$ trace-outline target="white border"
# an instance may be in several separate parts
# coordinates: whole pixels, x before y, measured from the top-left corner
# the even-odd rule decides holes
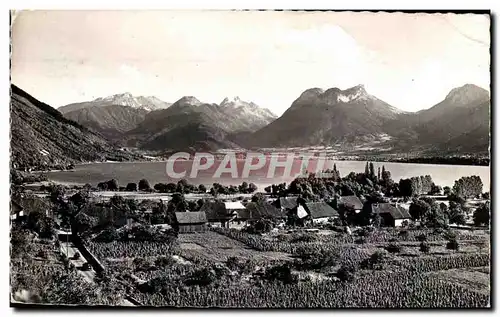
[[[266,9],[322,9],[351,10],[382,10],[386,9],[397,10],[433,10],[447,9],[452,10],[491,9],[493,13],[500,11],[496,9],[500,1],[494,0],[452,1],[422,0],[418,1],[366,0],[346,0],[328,1],[312,0],[306,1],[242,0],[237,2],[233,1],[204,1],[200,0],[164,1],[145,0],[137,1],[129,0],[115,1],[93,0],[79,1],[49,0],[43,1],[27,0],[7,1],[0,2],[5,7],[0,16],[4,30],[0,34],[4,49],[1,51],[4,55],[0,61],[5,81],[1,90],[2,104],[0,118],[0,128],[2,132],[0,142],[3,149],[1,159],[1,171],[4,182],[0,195],[4,209],[5,220],[0,222],[5,236],[2,240],[0,254],[3,254],[1,280],[2,316],[9,315],[17,312],[8,307],[9,280],[8,276],[9,266],[7,257],[9,246],[7,213],[9,200],[8,191],[9,163],[9,80],[7,76],[9,70],[7,46],[9,42],[8,22],[9,18],[7,10],[12,9],[126,9]],[[434,315],[439,312],[416,311],[408,312],[400,311],[359,311],[333,312],[337,314],[372,314],[376,313],[387,314],[399,314],[404,313]],[[332,314],[328,311],[302,311],[237,311],[243,314],[286,314],[321,313]],[[181,310],[165,312],[161,311],[153,312],[158,315],[166,313],[174,315],[197,314],[220,314],[228,311],[186,311]],[[141,311],[137,312],[120,310],[115,312],[109,311],[94,311],[90,313],[100,316],[107,316],[118,313],[149,314],[153,311]],[[80,309],[80,311],[71,311],[72,316],[83,316],[89,313]],[[25,315],[48,314],[41,310],[26,312]],[[50,311],[49,314],[61,314],[68,313],[67,311]],[[456,311],[448,312],[444,311],[441,313],[458,315],[463,313]],[[499,197],[498,193],[499,189],[497,187],[492,198]],[[499,179],[496,171],[491,181]],[[496,82],[493,81],[494,86],[493,93],[497,91]],[[498,122],[498,112],[494,120]],[[496,40],[491,43],[496,47]],[[495,274],[495,286],[497,275]],[[499,217],[498,213],[494,220]]]

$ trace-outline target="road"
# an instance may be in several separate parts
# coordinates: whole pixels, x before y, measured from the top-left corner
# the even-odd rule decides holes
[[[94,270],[92,269],[84,271],[82,268],[83,264],[87,262],[86,261],[81,254],[79,260],[73,258],[76,252],[80,253],[77,247],[71,242],[66,242],[60,241],[60,249],[61,251],[77,269],[78,273],[89,283],[95,283],[95,278],[96,274]],[[127,299],[122,299],[122,301],[118,306],[136,306]]]

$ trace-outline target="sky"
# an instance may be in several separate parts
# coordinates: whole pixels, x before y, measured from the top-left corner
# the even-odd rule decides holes
[[[17,11],[11,31],[11,81],[38,99],[56,107],[126,92],[136,95],[153,95],[167,102],[174,102],[184,96],[193,96],[204,102],[219,103],[226,97],[238,96],[243,100],[252,101],[280,115],[307,89],[316,87],[325,89],[336,87],[343,89],[362,84],[369,93],[402,110],[416,111],[430,107],[443,100],[451,89],[471,83],[489,90],[490,80],[490,21],[487,15],[459,14],[419,14],[358,12],[190,11]]]

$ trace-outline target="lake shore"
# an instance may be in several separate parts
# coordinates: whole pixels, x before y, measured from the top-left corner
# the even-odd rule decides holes
[[[141,179],[147,179],[152,186],[158,183],[176,182],[180,179],[184,178],[190,183],[197,185],[202,184],[210,188],[213,183],[220,183],[226,185],[238,185],[245,181],[257,185],[259,191],[264,191],[265,187],[273,184],[290,183],[296,176],[283,176],[283,168],[278,168],[274,176],[270,178],[266,177],[268,170],[264,168],[251,173],[247,178],[238,177],[234,178],[222,173],[221,177],[214,177],[214,169],[199,172],[194,179],[189,177],[192,162],[186,161],[176,163],[176,171],[186,171],[185,176],[178,178],[169,177],[166,172],[166,161],[144,162],[139,162],[102,163],[75,165],[74,170],[47,173],[47,177],[50,181],[63,184],[76,184],[83,185],[88,183],[95,187],[100,182],[117,179],[119,186],[125,186],[129,183],[136,183]],[[383,162],[374,162],[375,169],[384,167],[390,171],[393,179],[397,182],[402,178],[424,175],[430,175],[436,184],[442,186],[452,186],[457,179],[463,176],[477,175],[481,177],[485,188],[490,188],[490,168],[486,166],[452,165]],[[364,172],[366,161],[328,161],[328,166],[335,164],[342,177],[352,172]],[[242,165],[245,160],[238,160],[238,165]],[[237,175],[242,176],[241,167]],[[297,175],[294,171],[291,175]]]

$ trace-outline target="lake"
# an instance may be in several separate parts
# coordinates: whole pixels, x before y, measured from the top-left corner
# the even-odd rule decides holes
[[[89,183],[93,185],[115,178],[121,187],[132,181],[136,183],[141,179],[147,179],[152,186],[157,183],[177,182],[179,178],[168,177],[166,171],[166,162],[116,162],[111,163],[96,163],[76,165],[73,170],[48,172],[47,175],[50,181],[71,184],[82,184]],[[390,171],[393,180],[398,181],[402,178],[424,175],[430,175],[436,184],[442,186],[453,186],[454,181],[464,176],[478,175],[483,181],[483,191],[490,191],[490,167],[484,166],[442,165],[381,162],[374,162],[375,170],[384,165],[386,170]],[[175,173],[187,170],[186,178],[189,183],[210,185],[216,182],[227,185],[235,185],[245,181],[255,183],[260,190],[273,183],[288,183],[296,177],[283,176],[284,167],[279,168],[272,178],[267,178],[268,162],[260,169],[251,172],[248,178],[233,178],[228,174],[222,174],[220,178],[213,178],[217,163],[208,170],[202,171],[194,178],[190,178],[192,160],[181,161],[177,160],[174,166]],[[324,168],[331,168],[335,162],[342,178],[351,172],[364,172],[366,161],[333,161],[327,160]],[[301,169],[301,163],[298,159],[293,165],[291,175],[298,175]],[[244,160],[237,160],[238,175],[241,176]],[[315,165],[313,161],[308,167],[309,171],[315,171]]]

